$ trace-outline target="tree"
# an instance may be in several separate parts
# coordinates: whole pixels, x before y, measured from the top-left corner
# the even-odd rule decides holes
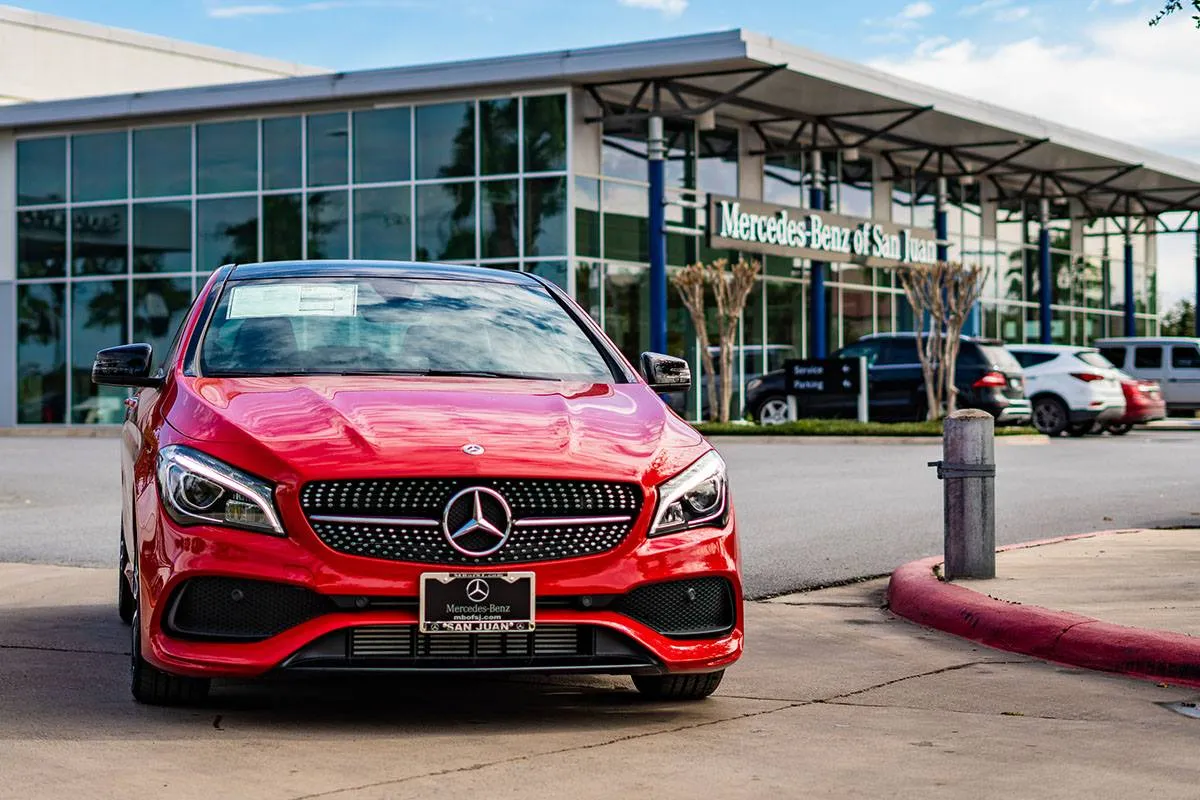
[[[1196,311],[1194,303],[1186,299],[1181,299],[1175,306],[1164,314],[1161,325],[1161,334],[1165,336],[1185,336],[1189,337],[1195,335],[1195,317]]]
[[[731,265],[727,259],[721,258],[708,263],[694,263],[676,272],[672,280],[693,321],[700,344],[703,369],[706,376],[710,415],[716,410],[720,422],[729,422],[733,385],[733,351],[738,329],[749,294],[754,287],[761,266],[759,262],[740,259]],[[705,307],[706,288],[711,289],[716,308],[716,331],[719,354],[720,395],[718,405],[717,386],[717,373],[709,348],[708,319]]]
[[[912,308],[917,330],[916,346],[924,377],[928,420],[940,419],[944,409],[951,414],[957,409],[956,362],[961,340],[961,331],[968,315],[982,293],[987,276],[987,269],[977,265],[967,267],[955,262],[940,262],[930,265],[916,265],[898,271],[901,284]]]
[[[1166,0],[1163,7],[1149,22],[1149,26],[1156,26],[1163,22],[1166,17],[1176,12],[1182,12],[1185,0]],[[1198,12],[1200,12],[1200,0],[1190,0],[1191,6]],[[1193,16],[1197,28],[1200,28],[1200,13]]]

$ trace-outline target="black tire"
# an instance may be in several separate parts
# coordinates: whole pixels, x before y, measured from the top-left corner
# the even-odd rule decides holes
[[[1040,433],[1050,436],[1060,436],[1069,426],[1069,413],[1065,403],[1053,396],[1045,396],[1034,399],[1032,421],[1034,426]]]
[[[649,700],[695,701],[707,698],[716,690],[722,681],[724,670],[714,672],[694,674],[639,676],[635,675],[632,679],[637,690]]]
[[[126,548],[122,533],[119,551],[118,588],[118,614],[121,621],[127,625],[133,621],[135,600],[131,587],[125,573],[125,569],[129,562]]]
[[[1116,423],[1106,426],[1106,430],[1111,434],[1117,436],[1122,436],[1128,434],[1132,429],[1132,424],[1126,423]]]
[[[754,420],[761,425],[775,425],[782,424],[787,421],[787,400],[785,396],[779,395],[773,395],[764,399],[755,410],[753,414]]]
[[[163,706],[194,706],[204,704],[211,685],[209,679],[174,675],[158,669],[146,661],[141,655],[140,638],[140,619],[136,609],[132,620],[131,651],[131,693],[138,703]]]
[[[1067,432],[1070,436],[1078,438],[1085,436],[1092,431],[1093,426],[1092,423],[1076,423],[1068,426],[1067,428]]]

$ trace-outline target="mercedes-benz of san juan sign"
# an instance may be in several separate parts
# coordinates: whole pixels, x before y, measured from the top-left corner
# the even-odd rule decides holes
[[[141,703],[192,704],[206,699],[212,679],[313,672],[561,672],[630,675],[640,692],[659,699],[700,699],[712,693],[743,646],[742,591],[735,526],[724,464],[717,452],[659,398],[690,385],[686,361],[648,352],[635,370],[591,318],[557,287],[535,275],[468,267],[388,262],[314,261],[224,265],[204,285],[165,354],[139,343],[100,351],[91,375],[98,384],[131,387],[122,435],[119,614],[131,627],[132,693]]]

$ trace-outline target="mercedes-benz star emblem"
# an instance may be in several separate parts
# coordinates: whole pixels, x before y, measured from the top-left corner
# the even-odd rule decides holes
[[[462,450],[465,454],[474,456],[483,454],[485,451],[484,447],[475,443],[470,443],[463,446]]]
[[[487,599],[490,593],[490,588],[487,582],[482,579],[477,578],[472,580],[467,584],[466,591],[466,595],[469,600],[475,603],[481,603]]]
[[[502,496],[494,490],[483,487],[471,487],[463,490],[454,495],[447,504],[443,516],[443,532],[451,546],[462,554],[475,557],[487,556],[499,550],[508,539],[511,526],[511,510]]]

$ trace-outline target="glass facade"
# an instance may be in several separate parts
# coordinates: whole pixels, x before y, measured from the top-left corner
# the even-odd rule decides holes
[[[20,139],[16,145],[17,423],[117,423],[122,419],[124,390],[98,389],[89,379],[96,350],[129,341],[151,342],[160,358],[196,292],[211,272],[223,263],[314,258],[352,258],[441,260],[534,272],[567,287],[569,270],[568,97],[563,92],[427,104],[386,106],[132,128]]]

